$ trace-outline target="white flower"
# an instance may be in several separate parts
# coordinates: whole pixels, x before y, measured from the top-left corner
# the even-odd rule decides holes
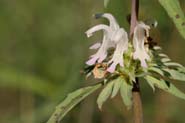
[[[124,53],[128,48],[128,37],[127,33],[124,29],[120,28],[117,32],[114,38],[113,39],[116,43],[116,49],[115,49],[112,59],[108,62],[111,63],[112,63],[108,69],[106,70],[112,73],[114,72],[116,67],[118,64],[123,67],[124,67],[123,55]]]
[[[120,28],[119,25],[116,20],[113,16],[114,15],[107,13],[103,13],[105,14],[95,14],[95,18],[97,19],[103,17],[107,19],[108,19],[110,24],[109,24],[111,29],[114,31]]]
[[[109,26],[102,24],[99,25],[95,26],[91,28],[87,31],[86,32],[87,37],[88,37],[92,36],[94,32],[101,30],[103,30],[103,40],[101,46],[96,46],[99,44],[96,44],[90,47],[90,49],[95,49],[99,47],[100,47],[96,54],[92,55],[90,60],[87,61],[86,64],[91,65],[95,64],[97,60],[99,64],[100,63],[107,57],[107,52],[108,48],[112,47],[113,45],[113,44],[110,40],[111,30]]]
[[[145,68],[147,67],[147,65],[146,60],[147,62],[150,58],[146,50],[144,44],[147,36],[148,38],[149,34],[149,30],[150,28],[149,26],[144,24],[143,22],[139,22],[135,28],[134,31],[133,40],[133,44],[135,51],[133,55],[134,60],[135,59],[139,59],[141,63],[141,66]]]
[[[128,47],[128,37],[126,31],[122,28],[120,28],[116,20],[111,14],[106,13],[104,14],[96,14],[95,17],[98,18],[103,17],[108,19],[110,24],[109,25],[109,26],[102,24],[95,26],[88,30],[86,33],[88,37],[92,36],[94,32],[101,30],[103,30],[103,39],[102,43],[97,43],[90,47],[90,49],[98,49],[97,53],[91,56],[91,59],[86,62],[86,64],[91,65],[95,64],[97,60],[99,64],[100,63],[107,57],[107,51],[110,47],[114,47],[115,49],[112,59],[108,62],[110,66],[107,70],[107,71],[112,72],[114,72],[116,67],[118,64],[123,67],[123,57],[124,51],[126,51]]]

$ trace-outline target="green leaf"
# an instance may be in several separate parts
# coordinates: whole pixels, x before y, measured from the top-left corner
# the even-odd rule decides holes
[[[158,56],[167,58],[169,57],[165,54],[161,53],[158,54],[160,55]]]
[[[164,72],[160,69],[155,67],[149,67],[148,70],[151,71],[155,72],[163,76],[164,76]]]
[[[168,62],[163,64],[166,66],[171,67],[183,67],[181,64],[173,62]]]
[[[121,86],[120,91],[121,96],[124,103],[127,107],[129,110],[131,108],[132,104],[132,87],[133,89],[132,85],[128,84],[125,80],[126,79],[122,78],[122,82]]]
[[[146,76],[144,77],[153,89],[154,89],[155,86],[161,89],[166,90],[168,89],[168,85],[167,87],[166,83],[164,83],[164,82],[157,79],[153,77],[148,75],[149,76]]]
[[[180,6],[180,4],[178,0],[159,0],[160,3],[164,8],[168,14],[175,24],[182,37],[185,39],[185,17],[183,12]]]
[[[107,7],[109,2],[111,1],[109,0],[104,0],[104,7],[106,8]]]
[[[185,73],[185,67],[179,67],[177,68],[179,72],[184,73]]]
[[[167,82],[166,81],[157,79],[151,76],[145,76],[147,77],[143,77],[149,82],[151,82],[149,83],[153,85],[151,86],[155,86],[173,95],[182,99],[185,99],[185,94],[178,89],[172,84]]]
[[[144,77],[146,80],[148,84],[149,84],[153,91],[155,91],[155,87],[153,82],[147,79],[150,79],[147,75],[146,77]]]
[[[153,49],[156,50],[162,50],[162,48],[158,46],[154,46]]]
[[[96,90],[101,87],[101,83],[98,84],[93,86],[91,86],[79,89],[69,94],[68,95],[64,101],[60,104],[57,106],[55,111],[47,122],[48,123],[59,123],[68,112],[75,106],[80,102],[86,97],[92,93]]]
[[[122,83],[121,79],[122,81],[121,77],[116,78],[118,79],[113,80],[114,84],[113,86],[113,90],[112,93],[111,98],[114,98],[117,94],[121,86]]]
[[[109,82],[101,92],[98,97],[97,99],[97,103],[100,110],[101,110],[103,103],[108,99],[112,92],[114,82],[113,84],[112,80],[111,82]]]
[[[165,71],[169,73],[170,75],[170,79],[178,80],[181,81],[185,81],[185,73],[182,73],[176,70],[170,69],[162,69]]]
[[[162,58],[161,60],[163,63],[172,61],[168,58]]]

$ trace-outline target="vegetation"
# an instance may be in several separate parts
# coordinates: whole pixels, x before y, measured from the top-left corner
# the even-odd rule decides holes
[[[127,110],[122,103],[119,95],[115,96],[117,91],[122,88],[119,84],[115,84],[120,78],[115,79],[101,83],[90,78],[86,80],[84,75],[79,72],[83,69],[84,64],[88,57],[88,46],[93,43],[86,38],[84,33],[90,26],[95,25],[96,21],[91,19],[91,15],[98,12],[107,13],[112,13],[122,28],[123,26],[128,33],[129,31],[129,24],[125,18],[130,12],[130,1],[124,0],[116,0],[104,1],[107,7],[103,9],[103,1],[90,1],[82,0],[70,1],[64,0],[60,1],[56,0],[51,1],[47,0],[42,0],[38,1],[32,0],[22,1],[24,0],[14,1],[1,0],[0,3],[1,14],[0,19],[0,38],[1,42],[0,53],[1,60],[0,81],[1,92],[0,94],[2,99],[0,107],[1,111],[0,122],[5,123],[25,123],[46,122],[54,110],[55,106],[64,100],[57,108],[59,120],[63,119],[64,123],[71,123],[75,122],[84,123],[100,122],[104,123],[123,122],[132,122],[132,110]],[[157,65],[151,63],[151,67],[147,70],[158,78],[154,78],[149,75],[144,77],[140,82],[145,122],[159,122],[163,123],[184,122],[183,114],[185,113],[183,107],[184,101],[157,90],[154,97],[153,91],[143,81],[148,80],[149,85],[154,89],[154,85],[178,97],[184,98],[184,96],[174,85],[178,86],[183,91],[184,86],[183,82],[176,82],[176,80],[184,81],[184,68],[176,62],[178,62],[184,65],[185,61],[184,56],[184,46],[185,42],[184,37],[184,14],[183,14],[185,2],[181,1],[163,0],[156,1],[140,0],[139,20],[144,20],[153,19],[157,20],[158,24],[157,28],[151,29],[150,35],[163,49],[163,51],[159,49],[152,49],[151,53],[156,61]],[[109,96],[114,97],[111,101],[107,101],[101,112],[97,109],[94,97],[98,97],[95,95],[88,96],[103,85],[106,88],[101,93],[98,102],[100,107]],[[79,105],[64,118],[64,115],[79,102],[87,96],[89,97],[83,103]],[[123,100],[127,106],[131,103],[128,98]],[[107,93],[110,89],[105,90],[107,87],[116,89],[111,93]],[[92,85],[76,91],[76,89],[87,85]],[[91,40],[100,39],[100,34]],[[125,98],[124,93],[122,91],[121,96]],[[159,77],[162,77],[163,80],[159,82]],[[129,84],[124,85],[129,89]],[[169,84],[166,80],[172,80]],[[164,51],[168,56],[164,55]],[[159,57],[161,61],[157,61]],[[68,93],[70,94],[65,98]]]

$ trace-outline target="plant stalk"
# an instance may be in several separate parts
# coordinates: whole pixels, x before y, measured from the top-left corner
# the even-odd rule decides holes
[[[134,123],[143,123],[143,117],[142,104],[140,90],[139,82],[138,78],[136,78],[136,82],[133,82],[133,87],[132,91],[133,99],[133,117]],[[134,29],[137,24],[138,17],[139,7],[139,0],[132,0],[131,7],[131,13],[130,28],[130,37],[132,37],[134,30]]]

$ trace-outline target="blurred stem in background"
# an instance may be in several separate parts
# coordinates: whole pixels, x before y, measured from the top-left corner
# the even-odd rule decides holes
[[[34,116],[35,118],[34,114],[35,115],[34,111],[35,113],[34,98],[33,94],[29,93],[30,92],[25,92],[21,91],[20,96],[20,117],[21,123],[35,123],[35,119]]]

